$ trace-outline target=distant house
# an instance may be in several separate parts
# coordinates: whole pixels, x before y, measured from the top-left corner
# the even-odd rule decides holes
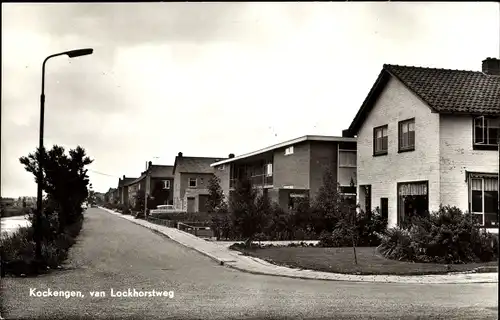
[[[138,178],[125,177],[127,176],[123,175],[123,178],[119,179],[117,190],[118,188],[118,192],[119,202],[121,205],[128,206],[129,204],[128,184],[133,181],[137,179]]]
[[[174,184],[173,165],[152,165],[150,161],[149,166],[149,172],[147,185],[146,190],[147,194],[151,196],[151,203],[148,204],[148,207],[155,208],[159,205],[173,205],[174,189]]]
[[[409,216],[437,210],[440,205],[451,205],[473,213],[476,220],[485,227],[498,229],[498,196],[499,154],[497,141],[500,130],[500,60],[490,58],[483,61],[482,72],[390,65],[384,65],[376,81],[349,128],[343,135],[357,138],[358,201],[363,208],[372,209],[379,207],[388,217],[389,226],[395,226],[406,220]]]
[[[202,157],[184,157],[181,151],[177,156],[173,167],[174,183],[173,202],[175,210],[191,212],[201,212],[205,211],[206,203],[208,196],[208,182],[214,174],[214,170],[210,165],[213,163],[224,159],[225,158]]]
[[[356,139],[343,137],[307,135],[235,157],[232,153],[228,159],[211,164],[215,169],[215,174],[221,179],[221,186],[226,196],[233,190],[236,183],[243,176],[249,177],[254,187],[265,193],[285,210],[293,208],[297,198],[308,196],[314,198],[322,185],[325,172],[330,169],[339,184],[340,192],[355,199],[356,189]]]
[[[115,197],[117,189],[115,188],[109,188],[107,192],[105,193],[104,198],[104,202],[107,203],[114,204],[118,202],[118,199]]]

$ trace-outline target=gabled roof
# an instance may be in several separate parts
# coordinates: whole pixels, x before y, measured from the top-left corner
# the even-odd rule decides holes
[[[118,187],[122,187],[126,185],[130,184],[130,182],[131,182],[137,179],[138,178],[128,178],[126,177],[122,179],[120,177]]]
[[[156,178],[174,178],[173,171],[174,166],[170,165],[153,165],[150,167],[151,177]]]
[[[439,113],[479,115],[500,115],[500,76],[486,74],[482,72],[444,69],[393,65],[385,64],[369,93],[348,129],[344,131],[344,135],[355,136],[364,121],[391,77],[398,79],[404,86],[418,97],[434,111]]]
[[[173,171],[173,175],[177,172],[182,173],[214,173],[214,169],[210,166],[212,163],[227,159],[222,157],[214,158],[216,157],[196,157],[176,156]]]
[[[236,161],[242,159],[257,155],[277,149],[282,148],[299,143],[306,141],[316,141],[339,142],[356,142],[356,138],[351,138],[331,136],[307,135],[301,137],[290,140],[248,153],[232,158],[227,159],[217,162],[211,164],[212,167]]]

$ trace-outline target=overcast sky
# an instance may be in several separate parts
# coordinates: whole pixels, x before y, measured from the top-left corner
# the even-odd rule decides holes
[[[120,175],[138,176],[149,159],[157,164],[172,164],[178,151],[190,156],[226,157],[229,153],[241,154],[306,134],[339,135],[350,123],[379,73],[384,63],[475,70],[480,70],[483,58],[500,56],[500,5],[493,3],[315,3],[142,3],[108,4],[71,3],[61,4],[2,4],[1,196],[36,195],[36,187],[32,174],[26,173],[18,158],[34,151],[38,143],[41,63],[47,55],[72,49],[94,47],[94,55],[72,59],[62,56],[47,62],[46,84],[45,147],[58,144],[71,149],[80,144],[94,160],[89,174],[95,190],[103,192],[117,184]]]

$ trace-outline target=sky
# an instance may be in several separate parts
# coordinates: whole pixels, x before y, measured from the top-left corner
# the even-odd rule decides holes
[[[102,193],[117,185],[119,176],[138,177],[149,160],[156,164],[172,165],[178,152],[188,156],[227,157],[230,152],[238,155],[308,134],[341,136],[342,130],[349,126],[384,64],[394,64],[480,71],[482,59],[500,56],[500,5],[496,3],[409,3],[373,2],[197,3],[180,2],[176,3],[73,3],[39,4],[2,3],[1,173],[1,196],[10,197],[37,195],[34,179],[19,162],[19,158],[35,151],[38,144],[42,60],[52,54],[78,48],[94,48],[94,54],[72,59],[62,56],[49,60],[46,65],[45,148],[51,148],[55,143],[69,150],[80,144],[94,161],[88,168],[93,189]]]

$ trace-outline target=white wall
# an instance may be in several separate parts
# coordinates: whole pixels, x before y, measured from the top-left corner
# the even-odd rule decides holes
[[[466,116],[440,115],[440,171],[441,201],[443,205],[454,205],[464,210],[468,210],[468,202],[469,198],[466,180],[465,171],[481,172],[488,173],[498,173],[498,151],[482,150],[473,150],[472,141],[472,117]]]
[[[438,114],[432,113],[430,108],[411,92],[397,79],[391,78],[358,133],[357,146],[357,160],[358,198],[360,193],[359,186],[368,184],[372,186],[372,210],[380,205],[380,198],[388,198],[388,223],[389,227],[395,226],[397,222],[397,182],[406,182],[422,180],[429,180],[429,209],[433,211],[438,209],[440,202],[439,171],[439,153],[440,149],[439,138],[440,123]],[[398,121],[406,120],[415,117],[415,150],[410,152],[398,153]],[[381,156],[373,156],[373,128],[388,124],[388,154]],[[363,208],[365,203],[360,203]]]

